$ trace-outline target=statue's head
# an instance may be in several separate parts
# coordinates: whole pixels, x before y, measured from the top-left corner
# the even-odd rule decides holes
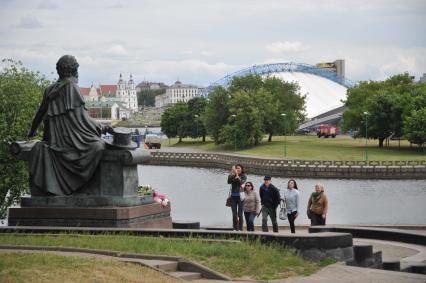
[[[60,79],[69,77],[73,77],[78,78],[78,69],[79,65],[77,61],[74,56],[70,55],[63,55],[58,61],[56,65],[57,72],[59,76]]]

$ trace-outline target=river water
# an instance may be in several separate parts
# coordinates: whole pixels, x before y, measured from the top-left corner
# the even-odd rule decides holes
[[[309,220],[306,216],[307,201],[317,182],[323,184],[329,201],[329,210],[326,224],[419,224],[426,225],[426,180],[358,180],[336,179],[297,179],[300,195],[300,217],[296,219],[296,224],[308,224]],[[172,219],[177,220],[184,220],[199,221],[202,226],[218,225],[223,226],[232,226],[231,218],[232,214],[230,208],[225,207],[225,202],[230,185],[226,184],[228,172],[224,170],[198,168],[139,165],[139,184],[148,184],[160,192],[166,194],[172,203]],[[280,189],[285,188],[289,178],[282,178],[274,177],[271,182]],[[248,175],[248,181],[254,182],[257,192],[264,176],[255,175]],[[278,220],[280,224],[287,224],[287,221]],[[260,224],[260,218],[256,218],[256,224]]]

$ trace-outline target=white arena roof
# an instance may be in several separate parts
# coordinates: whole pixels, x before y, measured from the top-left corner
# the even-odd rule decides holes
[[[271,76],[279,78],[284,81],[291,82],[297,82],[299,85],[301,94],[306,94],[306,109],[307,117],[311,118],[328,111],[343,105],[341,101],[346,99],[347,88],[344,86],[326,78],[312,74],[303,72],[281,72],[277,73],[271,73],[263,77],[269,77]]]

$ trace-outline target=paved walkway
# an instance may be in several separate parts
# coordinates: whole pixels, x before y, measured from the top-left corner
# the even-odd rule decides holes
[[[426,275],[381,270],[375,269],[363,268],[347,266],[339,263],[325,267],[313,275],[308,277],[303,277],[291,278],[284,280],[278,280],[273,282],[297,283],[301,282],[320,283],[328,282],[353,283],[400,283],[411,282],[426,283]]]
[[[281,283],[336,283],[334,282],[343,283],[426,283],[426,275],[398,272],[364,268],[347,266],[342,264],[333,264],[322,269],[318,272],[310,276],[304,277],[294,277],[283,280],[273,280],[268,282]],[[200,283],[205,282],[225,282],[223,281],[202,280],[192,281]],[[235,282],[254,282],[252,281],[232,281]]]

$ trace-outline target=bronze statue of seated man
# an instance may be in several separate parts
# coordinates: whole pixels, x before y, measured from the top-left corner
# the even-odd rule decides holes
[[[78,85],[78,64],[74,56],[64,54],[55,65],[60,78],[45,90],[41,104],[33,120],[28,136],[30,138],[34,137],[39,126],[43,121],[44,127],[43,140],[35,144],[29,155],[28,161],[32,196],[43,196],[54,195],[59,196],[70,195],[82,188],[92,177],[101,159],[105,144],[101,138],[102,126],[90,117],[85,107],[85,102]]]

